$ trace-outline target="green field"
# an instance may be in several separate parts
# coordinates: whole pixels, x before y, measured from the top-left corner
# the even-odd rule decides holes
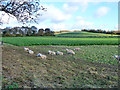
[[[72,38],[56,37],[4,37],[2,38],[5,43],[8,43],[19,46],[24,46],[39,45],[63,45],[72,46],[87,45],[118,45],[118,38]]]
[[[76,37],[104,37],[102,38],[107,37],[117,37],[119,35],[111,34],[106,34],[100,33],[96,33],[88,32],[80,31],[78,32],[74,32],[64,33],[56,34],[56,36],[63,36]]]

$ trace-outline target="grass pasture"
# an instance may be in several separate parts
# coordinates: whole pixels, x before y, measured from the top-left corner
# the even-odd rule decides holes
[[[3,80],[3,87],[6,85],[12,84],[13,82],[18,84],[19,87],[30,88],[28,87],[53,88],[112,88],[117,87],[118,83],[118,74],[117,76],[118,68],[118,63],[116,59],[111,58],[111,56],[117,54],[118,50],[117,51],[118,46],[112,45],[101,45],[81,46],[49,46],[51,45],[45,46],[26,46],[35,52],[35,53],[36,54],[30,55],[26,52],[24,52],[23,47],[24,46],[16,46],[9,44],[5,44],[3,48],[3,74],[5,77]],[[56,55],[54,56],[48,55],[47,51],[49,50],[60,51],[64,52],[63,56]],[[80,48],[80,51],[75,51],[76,55],[71,55],[67,54],[65,50],[67,48],[72,49],[76,48]],[[39,52],[48,56],[46,60],[37,58],[36,55]]]

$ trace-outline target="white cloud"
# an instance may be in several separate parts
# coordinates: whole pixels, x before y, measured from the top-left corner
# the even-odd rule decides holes
[[[65,3],[64,5],[63,3],[63,8],[66,13],[73,13],[79,9],[79,7],[77,6],[72,6],[67,3]]]
[[[63,30],[77,30],[75,29],[80,30],[84,28],[91,28],[89,29],[93,28],[93,24],[95,23],[91,22],[90,22],[82,20],[81,21],[74,23],[69,24],[67,23],[63,23],[57,24],[53,23],[50,25],[46,25],[49,26],[52,30],[56,31]]]
[[[46,29],[44,28],[49,28],[54,31],[67,30],[71,30],[72,24],[62,23],[48,23],[44,24],[46,23],[42,23],[38,25],[37,26],[36,24],[37,28],[41,28]]]
[[[76,21],[83,20],[85,19],[81,16],[77,16],[76,19]]]
[[[40,25],[36,27],[42,28],[40,27],[44,28],[48,28],[46,27],[50,28],[52,28],[50,29],[55,31],[64,30],[77,30],[75,29],[80,30],[84,28],[88,28],[89,29],[94,28],[93,25],[94,27],[94,23],[92,22],[90,22],[86,20],[87,18],[81,16],[77,16],[75,19],[75,22],[71,23],[64,23],[66,22],[56,23],[52,22],[50,23],[48,22],[44,23],[46,22],[42,22],[39,24]]]
[[[90,26],[88,25],[93,25],[93,23],[92,22],[88,22],[83,20],[79,21],[77,24],[85,26],[84,25]]]
[[[70,30],[70,28],[71,26],[67,24],[54,24],[50,26],[52,27],[51,28],[56,31],[63,30]]]
[[[48,6],[44,6],[47,7],[47,12],[44,13],[40,20],[45,21],[45,20],[49,20],[53,23],[58,23],[63,22],[71,18],[72,15],[70,14],[68,14],[64,12],[58,8],[52,5],[48,5],[50,6],[46,5]]]
[[[114,26],[115,31],[116,30],[120,29],[120,25],[118,24]]]
[[[94,16],[97,18],[104,16],[109,12],[110,8],[103,6],[99,8],[98,9],[96,12]]]
[[[10,26],[14,27],[15,26],[19,26],[19,24],[17,20],[13,15],[5,13],[4,11],[0,11],[0,22],[4,23],[0,26],[3,27]]]
[[[90,20],[92,18],[90,17],[86,17],[78,16],[74,19],[77,21],[84,20]]]
[[[88,2],[91,0],[83,0],[83,2],[81,4],[82,8],[82,12],[85,12],[88,7]]]
[[[87,28],[85,29],[93,28],[94,23],[93,22],[89,22],[84,20],[81,20],[77,22],[72,26],[72,29],[84,29]]]
[[[71,8],[71,11],[78,10],[79,6],[80,8],[81,6],[82,12],[85,12],[88,6],[88,2],[91,0],[80,0],[82,1],[76,0],[69,0],[69,2],[65,1],[63,1],[67,3],[64,5],[65,8],[70,10]]]

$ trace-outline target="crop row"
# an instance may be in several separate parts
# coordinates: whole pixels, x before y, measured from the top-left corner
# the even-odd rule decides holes
[[[2,40],[6,43],[8,43],[19,46],[24,46],[39,45],[65,45],[72,46],[87,45],[118,45],[118,38],[71,38],[55,37],[3,37]]]

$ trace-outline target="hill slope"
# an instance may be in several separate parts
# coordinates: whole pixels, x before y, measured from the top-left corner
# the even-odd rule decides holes
[[[69,37],[104,37],[113,36],[111,37],[115,36],[114,37],[119,35],[104,34],[102,33],[96,33],[88,32],[80,31],[78,32],[74,32],[64,33],[56,34],[56,36],[61,36],[66,37],[64,36]]]

